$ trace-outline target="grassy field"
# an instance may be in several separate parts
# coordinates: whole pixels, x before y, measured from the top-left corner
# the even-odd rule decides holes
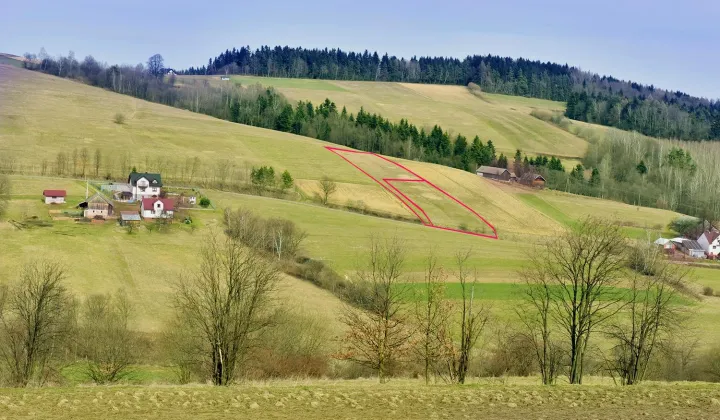
[[[339,107],[346,106],[349,112],[355,113],[362,107],[368,112],[380,114],[394,122],[404,118],[426,130],[436,124],[453,133],[460,133],[471,139],[477,134],[485,142],[490,138],[498,149],[507,154],[514,154],[518,148],[527,153],[537,153],[574,158],[583,156],[587,145],[585,141],[554,126],[538,120],[530,115],[532,109],[555,110],[564,110],[564,103],[537,99],[491,94],[483,94],[479,97],[470,92],[465,86],[454,86],[377,82],[338,81],[231,76],[231,81],[245,85],[259,83],[265,86],[273,86],[291,100],[310,100],[316,105],[328,98],[334,101]],[[213,83],[221,83],[218,76],[208,76]],[[185,77],[194,78],[199,76],[182,76],[179,81]]]
[[[451,267],[457,251],[473,249],[472,267],[478,270],[480,283],[494,292],[487,295],[502,310],[513,307],[509,292],[534,245],[588,215],[612,216],[625,227],[629,236],[640,236],[645,228],[664,227],[676,214],[550,191],[539,192],[496,183],[467,172],[425,163],[401,161],[408,168],[464,202],[497,226],[500,241],[426,228],[418,224],[387,219],[319,206],[310,200],[292,201],[206,190],[217,210],[191,212],[198,228],[194,230],[178,224],[165,234],[142,229],[131,236],[112,223],[101,225],[77,224],[71,221],[53,221],[51,226],[19,230],[6,222],[0,223],[0,283],[12,280],[23,262],[40,257],[51,257],[68,265],[68,287],[79,296],[125,289],[137,307],[136,327],[147,332],[161,329],[170,310],[167,304],[173,280],[183,271],[194,267],[203,238],[219,227],[223,208],[246,207],[265,217],[288,218],[309,233],[302,253],[323,261],[341,274],[351,276],[365,253],[371,235],[398,236],[408,245],[407,282],[421,279],[425,257],[432,248],[442,264]],[[230,162],[236,171],[245,171],[253,165],[273,165],[277,171],[290,170],[299,189],[310,196],[318,189],[318,180],[327,175],[339,184],[338,192],[330,198],[333,204],[362,201],[369,209],[410,217],[410,213],[389,193],[338,156],[325,149],[326,143],[298,136],[236,124],[115,94],[63,79],[0,65],[0,164],[10,160],[16,169],[37,173],[43,160],[54,162],[56,153],[84,147],[103,152],[103,169],[121,175],[118,156],[128,155],[138,170],[171,173],[182,163],[197,156],[203,161],[202,171],[209,171],[220,162]],[[68,189],[68,205],[51,207],[55,210],[69,210],[84,197],[85,183],[65,178],[15,176],[8,219],[22,220],[34,217],[50,221],[49,209],[41,200],[42,189]],[[333,295],[299,280],[285,277],[277,301],[300,310],[311,310],[336,332],[343,331],[336,318],[341,304]],[[720,299],[712,298],[699,302],[697,325],[707,325],[706,342],[720,338]],[[453,214],[454,203],[434,200],[433,212],[452,223],[461,224]],[[696,268],[698,285],[717,284],[714,271]],[[529,107],[533,100],[498,97],[497,102],[506,107]],[[127,114],[126,124],[115,124],[112,117],[119,111]],[[537,106],[553,107],[552,103],[541,102]],[[443,101],[434,106],[443,110]],[[420,85],[401,88],[421,89]]]
[[[18,419],[86,419],[109,418],[138,419],[208,419],[215,418],[256,419],[291,419],[302,418],[325,419],[449,418],[536,419],[548,418],[566,420],[582,418],[595,419],[639,418],[660,419],[676,418],[693,419],[710,419],[720,417],[720,386],[709,384],[650,384],[623,388],[605,384],[545,387],[523,383],[504,384],[487,382],[465,386],[423,385],[418,381],[402,380],[381,386],[371,379],[350,381],[309,381],[248,384],[228,387],[191,386],[177,387],[134,387],[130,386],[27,389],[0,389],[0,415]]]

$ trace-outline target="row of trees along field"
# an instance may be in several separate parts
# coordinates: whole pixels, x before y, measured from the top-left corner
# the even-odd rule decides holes
[[[518,302],[514,321],[495,314],[482,298],[478,281],[482,273],[469,269],[470,252],[458,252],[454,267],[442,267],[431,253],[427,258],[424,283],[405,283],[407,248],[399,238],[372,238],[366,258],[359,264],[352,280],[337,275],[321,284],[344,299],[346,304],[337,314],[347,331],[341,341],[335,340],[317,319],[274,304],[281,270],[300,264],[312,269],[306,258],[297,258],[305,235],[290,220],[263,219],[246,210],[225,211],[225,238],[211,231],[204,240],[199,263],[170,276],[172,309],[165,333],[143,334],[133,330],[133,306],[124,291],[75,299],[65,285],[72,269],[44,259],[25,264],[14,283],[0,288],[0,369],[4,383],[19,387],[62,383],[68,373],[88,382],[109,383],[132,379],[143,364],[171,366],[179,383],[208,381],[223,386],[246,378],[353,377],[374,373],[382,383],[392,377],[419,374],[428,382],[464,383],[471,376],[539,375],[543,384],[553,385],[561,374],[572,384],[581,384],[586,375],[610,375],[623,385],[634,385],[646,379],[720,380],[720,352],[713,348],[698,354],[696,341],[684,342],[692,294],[686,285],[687,268],[666,262],[652,242],[628,248],[619,227],[591,218],[532,252],[530,265],[518,273]],[[450,276],[456,279],[460,294],[454,299],[447,298]]]
[[[517,152],[514,158],[498,155],[491,140],[484,142],[476,136],[471,142],[462,134],[452,137],[437,124],[428,132],[406,120],[395,123],[379,115],[368,113],[362,109],[355,115],[337,107],[329,98],[317,106],[302,100],[294,105],[275,90],[258,85],[240,86],[233,84],[215,85],[205,80],[185,80],[179,85],[174,76],[163,77],[162,58],[157,55],[148,60],[148,66],[103,66],[88,56],[81,64],[63,56],[58,59],[46,58],[33,69],[78,79],[90,84],[144,99],[209,115],[230,121],[307,136],[362,150],[375,152],[391,156],[436,163],[471,171],[480,165],[502,166],[514,170],[519,176],[526,172],[537,172],[546,177],[548,187],[591,196],[616,199],[627,203],[671,209],[711,220],[720,220],[720,207],[709,192],[718,185],[712,161],[704,162],[717,154],[702,156],[703,164],[679,168],[669,160],[669,152],[659,143],[649,140],[644,144],[625,145],[625,140],[592,144],[582,167],[576,167],[568,174],[559,159],[540,156],[534,159]],[[213,170],[209,175],[224,185],[232,168],[227,161]],[[197,162],[191,160],[175,166],[182,168],[188,167],[194,173]],[[645,161],[647,171],[636,177],[634,167]],[[537,117],[562,125],[554,115],[541,116]],[[66,155],[57,165],[70,160]],[[629,147],[634,153],[623,153]],[[58,61],[67,61],[61,67]]]
[[[80,64],[72,57],[46,58],[37,64],[27,64],[33,69],[60,76],[82,80],[89,84],[136,97],[209,115],[234,122],[298,134],[364,150],[392,156],[437,163],[466,170],[474,170],[477,166],[495,164],[504,161],[504,157],[497,154],[491,140],[485,143],[477,136],[471,141],[459,134],[453,138],[437,124],[428,132],[406,120],[392,122],[380,115],[367,113],[362,107],[356,116],[344,109],[338,110],[336,104],[328,99],[316,106],[309,102],[300,101],[293,106],[285,97],[273,89],[255,85],[245,87],[234,85],[216,86],[204,80],[189,80],[177,85],[175,76],[162,77],[162,57],[156,55],[150,58],[147,66],[103,66],[89,55]]]
[[[549,187],[573,193],[602,198],[609,198],[631,204],[669,209],[712,222],[716,225],[720,223],[720,203],[716,198],[720,193],[720,144],[713,142],[688,142],[660,140],[644,136],[637,133],[611,129],[601,133],[596,129],[577,126],[559,114],[533,110],[533,115],[588,140],[589,146],[581,165],[571,168],[569,173],[558,171],[544,171]],[[519,159],[516,154],[515,166]]]
[[[720,140],[720,102],[694,97],[679,91],[670,91],[582,71],[574,67],[552,63],[495,56],[468,56],[463,59],[440,57],[414,57],[408,59],[368,52],[359,53],[343,51],[339,49],[312,49],[264,46],[254,51],[249,46],[226,51],[208,61],[207,66],[186,69],[184,74],[247,74],[261,76],[345,80],[362,80],[467,85],[474,82],[487,92],[579,103],[577,108],[573,107],[567,117],[636,131],[652,136],[693,140],[713,139]]]

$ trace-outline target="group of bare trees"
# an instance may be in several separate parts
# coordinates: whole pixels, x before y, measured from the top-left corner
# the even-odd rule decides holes
[[[609,346],[596,367],[611,375],[624,385],[636,384],[644,379],[661,343],[670,339],[685,318],[680,300],[687,291],[687,269],[667,262],[654,246],[627,241],[620,227],[599,219],[586,219],[567,232],[537,249],[531,256],[529,265],[520,272],[524,282],[519,286],[523,300],[516,310],[520,323],[520,332],[509,334],[504,342],[529,355],[511,355],[525,365],[520,370],[527,373],[539,371],[543,384],[551,385],[564,372],[570,384],[581,384],[587,368],[592,336],[602,337]],[[348,329],[342,358],[354,361],[374,370],[382,383],[404,362],[420,363],[426,383],[434,376],[455,383],[464,383],[479,340],[488,323],[490,312],[479,301],[476,286],[477,274],[469,268],[471,256],[469,252],[457,254],[454,271],[446,272],[432,255],[427,260],[425,278],[414,305],[410,287],[403,280],[405,256],[403,244],[396,239],[384,240],[373,239],[367,264],[358,270],[356,282],[364,287],[367,302],[361,305],[364,311],[348,306],[341,317]],[[460,295],[454,300],[445,299],[447,282],[449,275],[455,276]]]
[[[18,281],[0,289],[0,365],[6,381],[14,386],[40,385],[58,380],[61,367],[73,364],[79,365],[80,371],[90,379],[99,383],[112,382],[126,375],[135,359],[136,338],[129,328],[130,309],[126,299],[120,293],[116,297],[106,296],[90,296],[80,306],[65,287],[66,269],[59,263],[43,260],[29,263],[22,268]]]
[[[489,312],[476,300],[475,291],[476,276],[467,266],[470,256],[469,252],[457,254],[456,274],[461,288],[461,297],[458,303],[445,298],[445,272],[432,254],[427,260],[425,278],[419,299],[413,310],[407,307],[412,297],[411,291],[402,278],[406,255],[404,244],[396,238],[384,239],[372,238],[367,263],[358,273],[356,281],[363,286],[368,301],[363,304],[364,312],[352,306],[346,306],[341,318],[348,328],[343,351],[339,358],[353,361],[370,368],[376,372],[381,384],[404,362],[416,361],[422,365],[425,380],[428,384],[433,376],[440,377],[449,382],[464,383],[469,369],[470,361],[479,338],[488,320]]]
[[[533,347],[543,384],[553,384],[565,366],[570,384],[582,384],[590,336],[600,333],[612,342],[612,351],[605,359],[605,369],[627,386],[637,383],[644,378],[649,363],[658,342],[672,332],[682,318],[682,307],[677,304],[678,294],[685,291],[686,270],[665,261],[654,247],[638,245],[641,263],[635,262],[628,267],[628,244],[619,227],[597,219],[587,219],[571,230],[539,249],[531,258],[531,265],[522,272],[524,283],[524,304],[517,312],[525,328],[525,335]]]

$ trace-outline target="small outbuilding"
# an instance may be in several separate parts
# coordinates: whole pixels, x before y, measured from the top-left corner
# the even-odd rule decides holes
[[[522,175],[518,183],[536,188],[544,188],[546,182],[545,178],[538,174],[532,173],[527,173]]]
[[[114,206],[111,201],[101,194],[97,193],[78,205],[78,208],[84,209],[83,214],[86,219],[100,218],[105,218],[113,215],[114,211]]]
[[[61,204],[65,203],[66,194],[66,190],[44,190],[43,192],[44,200],[45,204]]]
[[[125,226],[132,224],[139,224],[142,220],[138,212],[134,211],[120,211],[120,225]]]
[[[676,238],[672,240],[680,251],[689,256],[693,258],[703,259],[706,258],[706,253],[702,246],[696,241],[684,238]]]
[[[496,180],[509,182],[512,177],[511,173],[508,169],[504,168],[485,166],[481,166],[476,170],[476,175],[486,178]]]

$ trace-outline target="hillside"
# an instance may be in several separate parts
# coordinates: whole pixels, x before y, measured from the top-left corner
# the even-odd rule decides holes
[[[0,223],[0,281],[9,281],[22,263],[40,255],[63,261],[68,267],[68,284],[79,296],[125,288],[136,305],[139,328],[153,332],[161,328],[169,310],[167,305],[173,280],[184,270],[193,267],[204,235],[213,234],[221,226],[222,208],[246,207],[264,216],[288,218],[309,234],[303,248],[304,255],[323,261],[343,275],[350,275],[361,259],[371,235],[396,235],[404,241],[408,249],[407,282],[420,278],[428,251],[433,248],[443,264],[450,266],[457,251],[473,248],[472,266],[478,270],[478,280],[501,294],[488,294],[499,314],[512,315],[513,286],[534,245],[588,214],[611,217],[624,226],[629,236],[637,236],[642,228],[661,229],[678,214],[549,191],[540,192],[495,183],[463,171],[426,163],[399,160],[405,167],[468,205],[496,227],[499,241],[321,206],[311,200],[292,201],[204,189],[216,207],[214,211],[192,211],[198,230],[178,225],[166,234],[142,230],[132,235],[110,223],[102,226],[76,224],[70,221],[56,221],[47,227],[18,230],[6,222]],[[12,177],[14,187],[8,220],[49,219],[47,207],[38,199],[45,188],[66,188],[71,202],[79,202],[84,194],[84,182],[65,178],[52,178],[59,153],[70,153],[75,149],[101,150],[100,177],[122,178],[130,167],[167,174],[166,179],[178,179],[189,159],[201,158],[195,181],[216,176],[215,169],[222,164],[230,165],[230,178],[243,176],[254,165],[273,165],[277,171],[290,170],[302,192],[310,197],[325,174],[340,185],[332,201],[340,206],[349,200],[362,200],[368,208],[413,217],[396,197],[327,148],[327,143],[299,136],[241,125],[120,95],[67,80],[6,66],[0,66],[0,164],[17,172]],[[312,307],[333,331],[339,327],[335,316],[340,301],[328,293],[300,280],[284,277],[282,302],[307,309]],[[457,208],[425,191],[404,190],[434,212],[430,216],[455,222]],[[712,299],[702,303],[698,323],[719,326],[720,310]],[[697,269],[699,285],[713,284],[713,270]],[[118,111],[128,116],[122,125],[112,121]],[[720,326],[706,329],[710,338],[720,335]]]
[[[582,157],[587,147],[586,141],[536,119],[529,115],[533,109],[564,111],[564,103],[546,100],[485,93],[475,95],[466,87],[458,86],[379,82],[362,82],[232,76],[231,81],[245,85],[258,83],[276,88],[292,101],[309,100],[317,105],[328,98],[336,103],[340,108],[344,106],[351,112],[355,113],[362,107],[368,112],[377,113],[394,122],[404,118],[429,132],[436,123],[452,133],[461,134],[471,139],[477,134],[484,141],[491,139],[499,151],[512,155],[518,148],[527,153],[552,155],[574,158]],[[219,76],[183,76],[178,78],[181,82],[186,79],[207,79],[214,83],[221,83]]]

